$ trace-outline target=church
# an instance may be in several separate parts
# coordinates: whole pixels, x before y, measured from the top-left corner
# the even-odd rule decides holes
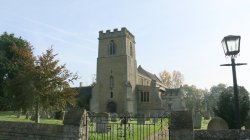
[[[141,66],[137,66],[135,47],[135,43],[136,44],[134,35],[126,28],[121,28],[121,30],[115,29],[113,31],[107,30],[106,32],[100,31],[98,41],[99,39],[98,50],[97,66],[96,75],[96,82],[92,89],[90,104],[90,111],[97,112],[122,113],[127,112],[132,114],[143,113],[163,113],[172,110],[184,110],[185,106],[183,99],[183,92],[181,88],[175,89],[167,89],[166,87],[156,75],[151,73],[147,71]]]

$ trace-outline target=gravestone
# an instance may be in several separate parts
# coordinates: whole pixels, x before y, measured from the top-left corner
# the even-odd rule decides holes
[[[126,111],[127,112],[125,112],[122,114],[120,114],[121,124],[127,124],[131,117],[131,114],[130,113]]]
[[[40,112],[41,116],[41,119],[48,119],[48,116],[46,111],[42,111]]]
[[[118,117],[118,114],[116,113],[111,113],[110,116],[111,122],[116,122]]]
[[[107,132],[110,130],[108,129],[107,129],[109,125],[108,126],[109,121],[108,123],[109,119],[109,114],[107,113],[97,113],[96,116],[96,132],[101,133]]]
[[[145,114],[145,119],[146,121],[150,121],[150,114],[149,112],[146,116]]]
[[[137,124],[140,125],[146,124],[145,123],[145,118],[144,114],[140,113],[136,115],[137,120]]]
[[[153,122],[154,124],[158,123],[158,114],[154,114],[153,117]]]
[[[36,119],[36,114],[33,112],[30,118],[30,120],[35,121]],[[37,115],[39,115],[38,119],[39,118],[40,121],[40,114]]]
[[[18,111],[17,114],[17,118],[21,118],[19,117],[22,115],[22,111]]]
[[[199,113],[201,112],[195,111],[193,115],[193,124],[194,122],[193,126],[194,124],[194,129],[200,129],[201,127],[202,115]]]
[[[30,112],[28,110],[25,115],[25,119],[29,119],[30,115]]]
[[[89,118],[90,122],[95,122],[96,120],[96,113],[94,112],[87,112],[87,114]]]
[[[215,117],[209,121],[207,129],[210,130],[220,130],[229,129],[227,122],[223,119],[219,117]]]
[[[54,118],[60,120],[64,120],[65,115],[65,111],[58,111],[56,112],[55,113]]]
[[[169,131],[170,139],[173,140],[193,140],[194,136],[193,135],[193,128],[192,113],[188,111],[172,111],[171,113],[170,120],[170,124]]]

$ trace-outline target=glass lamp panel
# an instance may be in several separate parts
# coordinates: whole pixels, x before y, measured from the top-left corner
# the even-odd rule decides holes
[[[229,52],[233,52],[238,51],[238,46],[236,40],[228,40],[227,42],[228,50]]]
[[[227,51],[227,46],[224,38],[221,43],[222,43],[222,46],[225,54],[227,54],[228,50]]]
[[[237,46],[237,51],[240,52],[240,37],[236,39],[235,42]]]

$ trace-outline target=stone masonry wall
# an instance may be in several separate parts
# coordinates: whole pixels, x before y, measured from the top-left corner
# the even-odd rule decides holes
[[[66,113],[64,125],[44,124],[40,124],[21,122],[14,122],[0,121],[0,140],[86,140],[87,138],[87,131],[85,123],[86,121],[86,112],[77,111]]]
[[[250,140],[250,130],[236,130],[230,129],[232,130],[219,130],[215,131],[209,130],[195,130],[194,133],[194,140]]]
[[[42,124],[29,123],[19,122],[13,122],[1,121],[0,124],[0,140],[76,140],[80,139],[79,131],[79,127],[71,125],[62,125]]]
[[[0,124],[0,139],[3,140],[12,140],[17,139],[24,140],[39,139],[56,140],[63,139],[63,135],[64,129],[63,125],[57,125],[41,124],[14,122],[1,121]]]

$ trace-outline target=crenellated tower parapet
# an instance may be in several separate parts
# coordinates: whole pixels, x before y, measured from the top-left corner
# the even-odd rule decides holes
[[[107,32],[99,31],[99,40],[110,38],[122,37],[126,37],[125,36],[135,43],[135,38],[133,34],[128,31],[130,30],[128,30],[124,27],[119,31],[116,27],[113,31],[107,30],[105,31]]]

